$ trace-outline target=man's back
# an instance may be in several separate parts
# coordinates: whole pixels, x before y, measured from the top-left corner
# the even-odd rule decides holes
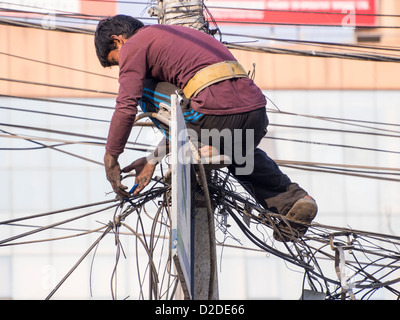
[[[158,81],[163,81],[171,83],[182,89],[194,74],[203,68],[218,62],[236,60],[230,51],[220,42],[209,35],[190,28],[177,26],[153,25],[142,28],[124,44],[121,50],[120,63],[120,85],[123,91],[123,95],[139,98],[143,90],[139,83],[145,78],[152,78]],[[201,91],[196,97],[192,98],[191,106],[195,110],[205,114],[221,115],[247,112],[265,106],[265,99],[260,89],[248,78],[241,78],[217,83]]]

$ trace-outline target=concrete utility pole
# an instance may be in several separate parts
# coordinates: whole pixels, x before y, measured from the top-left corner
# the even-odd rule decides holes
[[[208,27],[203,14],[203,0],[196,1],[180,0],[159,0],[158,5],[149,9],[150,16],[158,16],[158,24],[173,25],[180,25],[189,27],[206,32],[208,31]]]
[[[192,276],[193,282],[191,285],[193,289],[192,296],[192,300],[216,300],[219,298],[218,291],[217,264],[214,221],[213,208],[211,208],[206,196],[198,189],[196,183],[192,183],[194,198],[192,210]],[[172,25],[180,25],[196,29],[204,32],[209,33],[208,24],[205,20],[203,13],[203,1],[171,0],[159,0],[157,6],[150,8],[149,13],[152,16],[157,16],[159,24]],[[207,177],[209,172],[206,172]]]

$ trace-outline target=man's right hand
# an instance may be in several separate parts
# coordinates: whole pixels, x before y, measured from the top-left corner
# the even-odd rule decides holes
[[[133,170],[135,170],[136,175],[135,184],[138,184],[133,193],[133,196],[137,194],[141,191],[149,184],[151,180],[156,167],[156,163],[149,162],[146,157],[143,157],[136,160],[129,165],[122,169],[122,172],[127,173]]]
[[[128,187],[122,184],[121,181],[121,171],[120,166],[118,162],[118,156],[113,155],[106,151],[104,158],[104,162],[106,173],[107,180],[109,181],[115,193],[123,199],[127,199],[131,196],[130,195],[126,190]]]

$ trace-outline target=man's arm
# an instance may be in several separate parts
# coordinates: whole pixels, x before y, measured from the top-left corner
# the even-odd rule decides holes
[[[131,131],[137,112],[138,102],[142,97],[147,70],[146,54],[145,50],[134,45],[126,43],[122,47],[120,54],[119,66],[120,70],[119,75],[119,86],[118,95],[116,99],[116,106],[111,121],[107,141],[106,150],[115,155],[123,152]]]
[[[127,187],[121,184],[121,170],[118,161],[119,155],[123,152],[131,131],[137,112],[138,100],[141,98],[143,90],[143,82],[145,78],[147,70],[146,57],[146,51],[133,45],[124,44],[121,50],[119,60],[120,73],[119,74],[119,88],[116,106],[111,121],[109,129],[104,160],[106,176],[116,194],[123,198],[127,198],[131,195],[126,191]]]

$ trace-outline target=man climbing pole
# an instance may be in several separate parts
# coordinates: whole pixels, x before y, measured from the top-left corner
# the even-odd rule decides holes
[[[275,162],[263,151],[256,147],[267,132],[268,121],[265,96],[250,78],[228,49],[220,42],[207,34],[187,27],[172,25],[154,25],[146,26],[138,20],[129,16],[118,15],[100,21],[95,32],[95,45],[98,58],[103,67],[119,66],[119,90],[114,113],[111,120],[104,159],[106,175],[116,194],[123,198],[129,198],[128,188],[121,183],[121,172],[129,172],[135,169],[137,187],[133,194],[139,193],[150,181],[156,166],[162,156],[161,148],[157,148],[152,156],[140,158],[121,170],[118,160],[119,155],[123,152],[136,116],[139,105],[143,111],[157,111],[161,102],[169,103],[170,95],[178,90],[182,98],[182,109],[188,129],[193,133],[190,139],[195,140],[202,156],[210,158],[217,152],[222,155],[227,155],[231,158],[228,168],[246,187],[265,208],[286,217],[301,235],[308,229],[295,222],[310,224],[317,212],[316,202],[308,193],[281,171]],[[164,135],[168,138],[168,127],[158,124]],[[216,144],[214,139],[216,131],[220,133]]]

